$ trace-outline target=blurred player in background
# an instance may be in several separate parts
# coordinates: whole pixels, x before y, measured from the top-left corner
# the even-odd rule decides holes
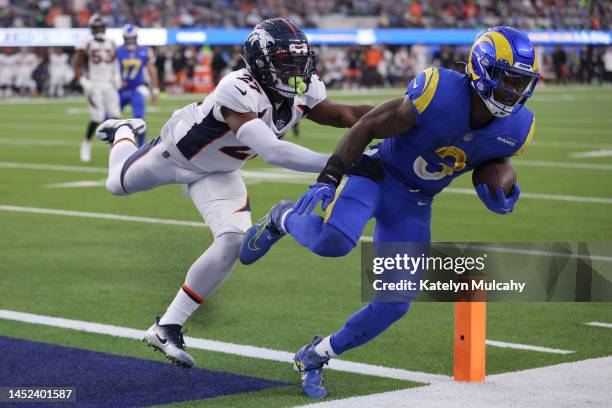
[[[75,77],[69,62],[69,56],[60,48],[51,48],[49,55],[49,64],[48,68],[49,74],[49,96],[56,97],[64,97],[64,86],[68,83]]]
[[[375,217],[374,243],[431,242],[431,210],[434,197],[457,177],[491,160],[519,155],[527,148],[534,134],[535,124],[534,114],[523,106],[534,90],[538,78],[539,68],[533,45],[524,33],[508,27],[494,27],[480,35],[472,46],[465,74],[442,68],[428,68],[411,81],[404,96],[381,104],[367,114],[344,136],[314,185],[294,204],[287,200],[279,202],[264,220],[246,233],[241,249],[240,258],[243,263],[252,263],[264,255],[275,242],[288,233],[297,241],[318,255],[330,257],[344,256],[356,245],[368,220]],[[329,359],[368,342],[383,332],[408,311],[413,294],[397,291],[382,299],[377,297],[347,320],[342,328],[327,337],[316,336],[313,341],[300,349],[295,356],[295,368],[302,374],[302,389],[307,396],[315,398],[325,397],[327,392],[322,381],[322,369]],[[499,214],[510,214],[519,197],[520,189],[516,183],[507,196],[500,187],[493,195],[486,184],[476,186],[476,193],[488,209]],[[326,218],[311,213],[320,200]],[[362,154],[374,138],[386,139]],[[345,184],[339,185],[344,174],[348,174]]]
[[[77,52],[74,64],[75,75],[87,98],[90,115],[90,119],[80,151],[80,159],[84,162],[91,162],[91,140],[97,126],[107,118],[120,118],[120,110],[118,90],[121,84],[121,79],[116,58],[116,47],[112,40],[106,38],[105,34],[106,30],[105,24],[99,15],[93,14],[89,21],[92,37],[84,41],[77,46]],[[87,62],[87,75],[84,74],[83,66]]]
[[[131,105],[133,118],[145,119],[146,100],[151,94],[152,102],[156,104],[159,93],[158,77],[154,62],[154,56],[151,50],[147,47],[137,45],[138,29],[134,25],[128,24],[123,27],[124,45],[118,48],[117,53],[117,57],[122,81],[122,85],[119,91],[120,99],[120,105],[122,112],[126,105]],[[138,135],[137,146],[143,145],[146,137],[146,132]],[[145,82],[145,66],[151,83],[151,89],[150,91]]]
[[[244,56],[247,67],[227,74],[204,101],[190,104],[176,111],[162,129],[161,135],[138,149],[133,138],[144,130],[145,123],[138,119],[105,121],[98,129],[97,136],[112,145],[109,160],[109,174],[106,184],[107,190],[116,195],[127,195],[169,184],[187,184],[190,197],[212,231],[214,239],[212,244],[189,269],[184,283],[163,316],[156,321],[146,333],[144,341],[163,352],[171,361],[186,367],[194,366],[194,360],[185,350],[181,328],[190,315],[218,288],[233,269],[244,233],[251,225],[250,203],[240,169],[248,159],[258,155],[270,164],[301,172],[318,172],[322,170],[329,156],[280,139],[299,121],[306,117],[319,124],[348,128],[373,107],[369,105],[348,106],[327,100],[325,86],[315,73],[315,57],[304,32],[287,19],[276,18],[259,23],[245,41]]]
[[[12,96],[14,81],[17,69],[17,63],[16,54],[9,48],[5,48],[4,53],[0,53],[0,97],[5,98]]]
[[[15,84],[20,96],[33,96],[36,91],[36,83],[32,77],[33,72],[38,66],[40,62],[39,58],[32,52],[26,48],[24,46],[16,56],[17,66],[17,70],[15,74]]]

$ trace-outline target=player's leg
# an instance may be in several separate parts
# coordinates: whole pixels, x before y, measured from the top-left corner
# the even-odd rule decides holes
[[[185,322],[205,300],[211,296],[233,270],[244,233],[251,226],[250,211],[246,189],[241,175],[237,171],[229,173],[213,173],[196,182],[189,184],[189,193],[196,207],[213,233],[213,243],[194,263],[189,269],[184,283],[165,313],[148,331],[145,340],[162,351],[173,361],[187,367],[194,365],[193,359],[180,347],[158,344],[155,334],[160,330],[171,330],[178,333]]]
[[[121,117],[121,112],[119,91],[109,84],[104,86],[103,92],[103,96],[104,110],[106,114],[106,119],[117,119]]]
[[[317,337],[310,343],[298,351],[295,358],[297,369],[301,368],[304,377],[303,388],[306,394],[313,397],[320,397],[325,396],[326,392],[320,380],[323,364],[329,359],[368,342],[379,335],[407,313],[410,305],[409,297],[403,300],[400,298],[395,301],[385,301],[375,300],[354,314],[348,319],[340,330],[325,338]],[[431,201],[411,194],[406,191],[397,191],[398,186],[390,181],[382,184],[381,202],[376,215],[377,221],[375,232],[375,243],[396,242],[430,242]]]
[[[132,109],[133,117],[136,118],[144,119],[145,113],[145,109],[146,97],[140,92],[136,89],[131,92],[130,98],[130,102]],[[146,131],[137,137],[137,142],[139,146],[143,145],[146,138]]]
[[[91,158],[92,138],[97,127],[104,119],[103,90],[97,85],[93,83],[91,91],[87,95],[88,108],[90,115],[90,120],[86,129],[85,138],[81,144],[80,155],[81,162],[90,162]]]

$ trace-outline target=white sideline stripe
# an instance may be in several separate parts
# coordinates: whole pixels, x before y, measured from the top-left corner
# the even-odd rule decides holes
[[[555,252],[525,249],[509,247],[490,246],[482,245],[470,245],[470,249],[476,249],[484,251],[524,255],[537,256],[560,257],[584,259],[585,260],[593,260],[607,262],[612,262],[612,256],[596,255],[585,255],[569,253]],[[373,236],[365,236],[361,236],[360,240],[366,242],[373,242]],[[434,245],[443,246],[447,246],[442,243],[434,243]],[[454,245],[451,244],[447,245],[454,247]]]
[[[575,153],[571,154],[570,157],[575,158],[590,158],[611,157],[612,155],[612,150],[609,149],[605,150],[606,149],[602,149],[600,150],[588,151]]]
[[[173,225],[196,227],[207,227],[206,223],[188,221],[143,217],[114,214],[77,211],[61,210],[42,208],[27,207],[7,205],[0,205],[0,211],[20,212],[25,213],[45,214],[66,216],[113,220],[158,224]]]
[[[24,169],[33,170],[46,170],[57,171],[76,172],[95,173],[108,174],[108,168],[95,167],[81,166],[59,165],[40,164],[34,163],[0,162],[0,168]]]
[[[99,334],[109,335],[117,337],[141,340],[146,332],[141,330],[111,325],[39,315],[0,309],[0,318],[10,320],[43,325]],[[359,374],[425,383],[451,382],[451,378],[447,376],[412,371],[375,365],[339,360],[335,360],[329,363],[329,368],[334,370]],[[266,360],[288,363],[293,361],[293,353],[259,347],[198,338],[185,337],[185,341],[191,348],[217,352]]]
[[[596,197],[580,196],[549,194],[533,193],[521,192],[521,198],[545,200],[559,201],[578,202],[593,203],[604,204],[612,204],[612,198]],[[465,188],[446,188],[443,192],[459,194],[475,195],[476,193],[473,189]]]
[[[115,214],[53,209],[4,205],[0,205],[0,211],[21,212],[28,213],[58,215],[67,216],[125,221],[171,225],[175,225],[197,227],[207,227],[206,223],[187,221],[123,215]],[[492,252],[509,253],[514,254],[538,256],[571,257],[584,258],[587,260],[592,260],[608,262],[612,262],[612,256],[596,255],[581,255],[544,251],[507,247],[481,246],[471,246],[472,249],[480,249]],[[373,242],[373,237],[364,235],[359,240],[369,242]]]
[[[486,345],[495,347],[516,349],[541,352],[557,354],[561,354],[565,355],[574,353],[574,351],[561,349],[543,347],[539,346],[528,345],[516,343],[496,341],[486,339]]]
[[[612,323],[594,322],[587,322],[586,325],[598,327],[611,328],[612,330]]]
[[[515,160],[511,162],[513,166],[529,166],[540,167],[557,168],[578,169],[599,170],[603,170],[612,171],[612,165],[607,164],[589,163],[565,162],[552,161],[532,160]]]
[[[61,183],[53,183],[45,185],[46,188],[73,188],[96,187],[101,187],[105,186],[105,180],[101,180],[99,181],[81,181]]]

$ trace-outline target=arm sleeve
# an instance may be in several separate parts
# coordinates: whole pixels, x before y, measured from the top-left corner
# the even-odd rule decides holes
[[[330,155],[318,153],[296,144],[290,142],[279,140],[270,128],[260,119],[256,118],[245,123],[239,128],[236,134],[237,139],[263,158],[268,163],[296,171],[318,173],[324,168]]]

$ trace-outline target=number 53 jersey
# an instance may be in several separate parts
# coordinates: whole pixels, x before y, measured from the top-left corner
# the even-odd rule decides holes
[[[245,68],[227,74],[220,82],[213,92],[206,97],[203,102],[194,103],[176,111],[162,129],[161,136],[170,154],[178,158],[185,167],[205,172],[225,172],[237,170],[249,159],[255,157],[255,153],[247,146],[241,143],[225,121],[220,111],[223,106],[239,113],[253,112],[268,125],[278,138],[282,138],[297,122],[308,115],[309,111],[326,98],[325,84],[314,74],[308,89],[302,96],[291,99],[285,98],[281,104],[272,103],[262,88]]]
[[[385,139],[379,148],[379,156],[388,172],[409,188],[428,196],[432,196],[443,190],[456,177],[492,159],[522,154],[529,144],[534,134],[535,120],[533,113],[524,107],[515,114],[502,118],[495,118],[488,126],[478,129],[470,129],[471,93],[469,80],[466,75],[447,69],[429,68],[419,74],[408,86],[406,95],[417,114],[416,126],[410,131],[392,138]]]

